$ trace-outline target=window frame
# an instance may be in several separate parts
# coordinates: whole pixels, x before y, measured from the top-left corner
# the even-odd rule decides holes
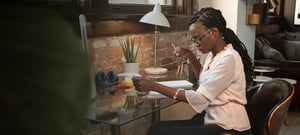
[[[86,4],[87,5],[89,5],[89,10],[96,14],[144,14],[152,10],[153,9],[153,5],[133,4],[109,4],[108,0],[85,0],[87,1],[91,1]],[[173,0],[174,5],[170,6],[165,5],[161,5],[162,9],[162,11],[165,15],[169,15],[169,14],[173,15],[180,14],[184,14],[191,15],[193,11],[193,1],[195,0]]]

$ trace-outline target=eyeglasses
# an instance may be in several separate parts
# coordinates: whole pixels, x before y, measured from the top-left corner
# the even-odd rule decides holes
[[[203,34],[196,36],[192,37],[191,40],[196,43],[199,44],[203,43],[202,42],[202,40],[211,30],[212,29],[208,29],[208,30],[203,33]]]

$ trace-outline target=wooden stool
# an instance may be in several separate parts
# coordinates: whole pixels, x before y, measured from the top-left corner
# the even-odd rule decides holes
[[[257,75],[257,77],[256,75],[254,79],[253,77],[253,85],[254,85],[264,82],[272,80],[272,78],[267,76],[263,76]]]
[[[279,79],[284,80],[294,85],[298,82],[297,81],[293,79],[287,78],[272,78],[275,79]]]
[[[272,80],[272,78],[267,76],[262,76],[258,75],[260,76],[255,76],[255,78],[253,78],[253,81],[258,82],[263,82]]]
[[[272,78],[267,76],[263,76],[263,73],[272,72],[276,71],[277,69],[278,68],[263,66],[255,66],[254,68],[254,72],[258,72],[259,74],[260,75],[256,75],[253,79],[254,83],[254,85],[259,83],[272,80]]]

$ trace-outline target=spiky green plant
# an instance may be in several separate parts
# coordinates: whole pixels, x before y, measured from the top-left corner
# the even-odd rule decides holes
[[[139,50],[140,46],[139,44],[135,45],[134,41],[134,37],[132,36],[126,36],[125,40],[118,40],[123,52],[123,54],[125,58],[127,63],[135,63],[136,61],[137,54]]]

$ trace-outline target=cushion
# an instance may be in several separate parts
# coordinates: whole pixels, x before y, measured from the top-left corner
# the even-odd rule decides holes
[[[266,38],[259,36],[257,38],[256,36],[255,43],[255,59],[263,59],[265,58],[263,52],[263,46],[271,46],[269,45],[270,43]]]
[[[276,55],[282,55],[284,59],[280,56],[279,56],[275,58],[277,61],[279,60],[281,61],[287,58],[287,57],[286,53],[285,48],[283,45],[283,38],[285,34],[283,33],[278,33],[274,34],[260,34],[256,35],[255,44],[255,59],[264,59],[268,57],[270,58],[271,57],[269,52],[276,51],[274,52],[278,54]],[[263,47],[264,46],[265,46],[264,49],[270,51],[264,52],[267,54],[264,54]],[[270,46],[271,48],[271,49],[269,48]],[[281,59],[277,59],[278,58],[279,58]],[[276,50],[273,50],[274,49]],[[277,52],[278,51],[280,52]]]
[[[262,46],[263,53],[265,57],[265,58],[272,59],[277,61],[282,62],[286,60],[284,56],[277,50],[269,46]]]
[[[285,52],[286,52],[284,47],[283,45],[284,33],[277,33],[275,34],[267,34],[263,35],[270,41],[270,47],[271,47],[277,50],[286,58],[287,58],[287,56]]]
[[[300,60],[300,41],[299,41],[283,40],[283,44],[285,48],[287,56],[287,59],[292,60]]]
[[[285,30],[285,36],[286,40],[289,40],[300,41],[300,32],[286,32]]]

